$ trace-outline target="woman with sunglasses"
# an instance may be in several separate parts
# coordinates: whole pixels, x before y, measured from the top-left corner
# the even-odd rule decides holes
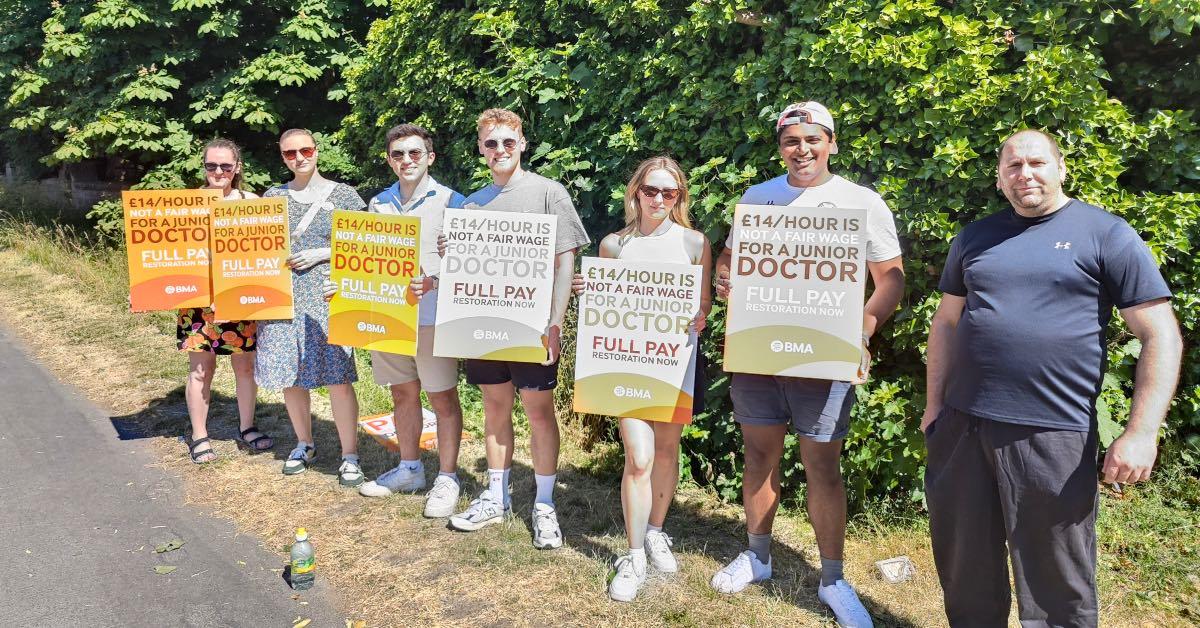
[[[253,425],[257,388],[254,377],[256,338],[256,323],[252,321],[216,321],[212,307],[180,309],[178,313],[177,336],[179,349],[188,353],[190,364],[185,389],[185,396],[192,428],[192,438],[188,445],[191,460],[198,464],[214,461],[217,457],[207,433],[207,421],[211,399],[211,388],[217,355],[229,355],[235,378],[240,427],[239,444],[255,452],[267,450],[274,446],[273,439]],[[227,139],[214,139],[205,146],[202,159],[206,180],[204,188],[220,190],[225,201],[259,197],[242,189],[242,162],[238,146]]]
[[[630,552],[616,561],[616,573],[609,586],[609,596],[616,601],[632,601],[645,580],[648,564],[663,573],[675,573],[679,567],[670,549],[672,542],[662,528],[678,482],[679,444],[684,424],[651,421],[620,417],[620,431],[625,451],[625,465],[622,480],[622,505]],[[699,312],[693,323],[693,344],[704,327],[711,304],[711,248],[705,235],[691,228],[686,177],[676,162],[668,157],[654,157],[639,164],[627,187],[624,199],[626,224],[623,229],[604,238],[600,245],[600,257],[630,260],[701,265],[704,274]],[[702,413],[705,387],[703,355],[696,351],[694,414]],[[583,290],[583,277],[576,274],[574,284],[577,294]]]
[[[357,429],[358,405],[352,385],[357,376],[352,349],[328,344],[328,307],[323,297],[322,284],[329,273],[327,264],[331,256],[332,210],[363,210],[366,204],[352,187],[323,178],[317,168],[319,152],[312,134],[300,128],[283,132],[279,142],[282,160],[295,177],[288,183],[268,190],[263,197],[286,197],[292,253],[287,262],[293,273],[294,319],[261,321],[258,334],[259,347],[256,369],[257,384],[266,388],[283,390],[284,402],[298,441],[281,470],[286,475],[302,474],[315,457],[311,409],[311,389],[327,387],[342,452],[342,462],[339,468],[339,482],[346,487],[358,486],[364,480],[357,456]]]

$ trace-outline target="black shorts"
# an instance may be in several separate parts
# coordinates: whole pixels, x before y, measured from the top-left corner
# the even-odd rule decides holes
[[[467,359],[465,367],[466,379],[470,385],[491,385],[511,382],[518,390],[529,390],[546,391],[553,390],[557,384],[558,361],[550,365],[534,363],[507,361]]]

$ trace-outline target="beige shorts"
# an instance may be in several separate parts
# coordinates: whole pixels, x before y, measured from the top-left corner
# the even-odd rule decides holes
[[[457,358],[437,357],[432,355],[435,327],[431,325],[418,327],[418,355],[414,357],[390,353],[371,351],[373,373],[375,382],[382,386],[420,381],[422,389],[427,392],[440,392],[455,388],[458,380],[458,362]]]

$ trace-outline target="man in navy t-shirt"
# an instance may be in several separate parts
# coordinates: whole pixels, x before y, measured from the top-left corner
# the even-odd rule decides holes
[[[943,297],[930,328],[927,375],[928,404],[921,425],[929,449],[925,481],[934,554],[951,626],[1006,626],[1011,600],[1007,558],[1011,558],[1021,623],[1060,626],[1096,626],[1098,619],[1095,579],[1095,517],[1098,504],[1096,402],[1105,368],[1107,328],[1114,305],[1142,345],[1128,426],[1109,448],[1102,469],[1105,482],[1138,482],[1148,479],[1157,453],[1157,435],[1177,382],[1183,342],[1169,300],[1171,294],[1144,242],[1123,219],[1063,194],[1066,169],[1055,139],[1039,131],[1025,130],[1012,135],[1000,148],[997,184],[1013,207],[969,224],[954,240],[939,285]]]

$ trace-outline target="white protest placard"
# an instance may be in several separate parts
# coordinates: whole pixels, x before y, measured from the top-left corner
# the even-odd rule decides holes
[[[446,209],[442,229],[448,243],[439,280],[437,318],[434,351],[435,356],[540,363],[547,359],[546,333],[551,309],[557,218],[553,215],[454,209]]]
[[[866,277],[866,210],[827,207],[809,208],[786,206],[737,205],[733,225],[733,259],[730,271],[731,291],[726,322],[725,371],[838,380],[854,380],[860,363],[864,288]]]
[[[579,296],[574,399],[574,410],[578,412],[689,424],[692,416],[697,344],[691,325],[699,309],[703,269],[697,265],[632,261],[586,257],[581,261],[586,290]]]

